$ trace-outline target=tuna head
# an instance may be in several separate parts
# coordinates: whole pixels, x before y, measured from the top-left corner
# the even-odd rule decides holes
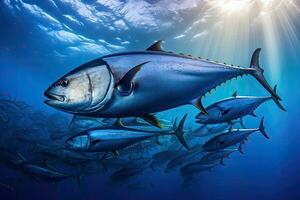
[[[76,114],[92,112],[94,110],[98,110],[102,108],[111,98],[113,91],[113,87],[114,83],[112,74],[109,68],[105,62],[101,60],[97,60],[83,65],[77,68],[65,75],[57,81],[50,86],[45,92],[44,95],[50,99],[45,101],[45,103],[53,107],[67,112]]]
[[[87,151],[89,149],[90,145],[90,139],[88,135],[85,134],[83,135],[76,136],[71,138],[66,141],[66,147],[69,149],[77,151]]]

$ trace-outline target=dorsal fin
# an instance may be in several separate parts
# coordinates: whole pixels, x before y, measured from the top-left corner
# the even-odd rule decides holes
[[[163,51],[161,47],[161,44],[162,40],[160,40],[156,42],[146,49],[148,51]]]
[[[235,91],[232,96],[233,97],[237,97],[238,96],[238,92],[236,91]]]

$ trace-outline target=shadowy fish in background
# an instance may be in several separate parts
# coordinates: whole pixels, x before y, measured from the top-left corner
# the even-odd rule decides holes
[[[154,170],[158,167],[162,166],[163,165],[169,161],[185,153],[186,153],[186,151],[180,150],[165,150],[167,151],[162,151],[154,154],[152,157],[153,160],[151,164],[151,168]]]
[[[198,161],[198,162],[191,163],[186,165],[180,169],[180,174],[185,177],[189,177],[202,172],[205,171],[209,170],[218,165],[218,163],[208,164],[204,164]]]
[[[92,153],[78,152],[67,149],[65,149],[61,147],[50,147],[38,145],[36,149],[34,151],[37,153],[44,155],[45,157],[49,157],[53,159],[57,159],[62,160],[72,165],[81,165],[85,162],[96,161],[100,161],[104,158],[105,154],[106,153],[102,153],[96,152],[98,153]]]
[[[228,158],[232,153],[238,151],[238,149],[224,149],[217,151],[206,154],[200,159],[200,163],[207,164],[212,164],[216,162],[220,162],[220,164],[224,165],[224,158]]]
[[[77,178],[77,180],[80,187],[79,179],[80,175],[81,174],[75,175],[71,175],[59,172],[55,170],[39,165],[33,164],[28,161],[19,153],[17,153],[19,157],[24,161],[18,165],[26,175],[27,174],[39,180],[41,179],[42,180],[52,182],[58,182],[66,179],[73,178]]]
[[[116,182],[120,182],[127,181],[127,180],[136,176],[142,173],[145,169],[142,167],[123,167],[123,168],[113,173],[110,177],[111,181]]]
[[[240,144],[239,148],[242,153],[241,147],[242,143],[247,139],[249,135],[255,132],[260,132],[265,138],[269,139],[269,137],[265,131],[263,122],[265,118],[262,118],[260,123],[259,128],[253,129],[235,129],[224,132],[212,138],[206,142],[203,146],[203,150],[209,152],[213,151],[217,151],[233,145]]]
[[[207,114],[201,102],[201,98],[208,92],[230,79],[244,75],[251,75],[256,78],[269,93],[276,99],[281,100],[277,94],[268,84],[263,75],[264,70],[259,65],[259,57],[260,49],[256,49],[252,56],[251,62],[249,68],[243,68],[236,66],[232,66],[168,52],[161,49],[161,40],[151,46],[145,51],[119,53],[108,55],[84,64],[73,70],[51,85],[44,93],[48,99],[45,103],[60,110],[78,115],[93,117],[111,117],[115,118],[122,117],[140,117],[156,126],[160,127],[159,121],[149,113],[154,113],[188,104],[192,104]]]
[[[101,163],[106,171],[113,170],[118,170],[122,168],[122,167],[127,165],[130,161],[128,158],[126,158],[119,156],[111,156],[107,158],[102,160]]]
[[[190,152],[186,152],[176,157],[169,161],[165,170],[166,173],[170,172],[177,169],[187,163],[195,161],[201,159],[203,155],[201,151],[188,151]]]
[[[263,103],[269,100],[273,100],[280,109],[286,111],[284,107],[280,103],[278,99],[273,96],[269,97],[242,96],[237,96],[237,92],[235,92],[232,97],[224,99],[214,103],[206,108],[206,109],[209,114],[201,113],[196,116],[197,122],[204,124],[208,124],[225,123],[223,122],[231,123],[231,121],[248,115],[257,116],[254,114],[254,110]],[[273,91],[276,92],[276,85]]]

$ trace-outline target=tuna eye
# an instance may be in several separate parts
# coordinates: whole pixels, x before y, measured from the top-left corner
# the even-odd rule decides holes
[[[67,79],[63,79],[60,83],[61,86],[63,87],[67,87],[69,83],[69,80]]]

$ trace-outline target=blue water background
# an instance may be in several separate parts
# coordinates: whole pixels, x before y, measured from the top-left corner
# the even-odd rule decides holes
[[[188,189],[181,189],[181,178],[178,173],[166,174],[162,172],[146,172],[140,180],[152,180],[155,188],[132,192],[122,188],[110,187],[101,175],[83,177],[83,191],[78,190],[76,181],[68,180],[56,185],[44,183],[32,183],[24,185],[16,192],[0,190],[0,199],[136,199],[270,199],[300,199],[300,171],[300,111],[299,107],[300,97],[300,74],[299,59],[300,45],[292,48],[284,43],[284,37],[279,49],[279,64],[281,71],[277,80],[270,80],[272,65],[265,70],[265,74],[271,85],[278,84],[278,91],[288,112],[283,112],[272,102],[266,103],[256,111],[257,119],[250,116],[246,118],[246,126],[255,128],[259,123],[259,116],[265,116],[265,127],[271,138],[267,140],[259,134],[252,135],[244,147],[245,155],[237,153],[225,162],[225,166],[218,166],[211,171],[203,173],[200,181]],[[12,17],[8,9],[2,6],[0,12],[0,92],[2,96],[12,97],[26,102],[36,108],[50,113],[59,112],[42,103],[44,99],[43,92],[48,86],[60,76],[82,63],[101,56],[102,54],[87,53],[77,54],[73,56],[57,57],[52,51],[65,49],[64,45],[52,45],[50,39],[41,35],[34,27],[30,16],[18,16]],[[236,90],[242,95],[268,95],[253,77],[244,77],[229,82],[215,91],[204,100],[204,104],[208,105],[217,100],[229,96]],[[167,38],[170,34],[166,32],[162,34],[156,33],[152,35],[144,31],[130,33],[128,30],[118,34],[131,34],[131,40],[135,41],[135,33],[139,41],[132,43],[123,50],[127,51],[144,49],[154,41],[161,38]],[[238,63],[245,67],[249,65],[251,53],[256,47],[262,47],[261,66],[265,67],[269,64],[265,52],[269,50],[264,44],[252,42],[246,59],[240,59],[239,55],[225,58],[219,57],[215,59],[234,63]],[[164,48],[173,51],[199,55],[212,58],[212,55],[201,55],[201,43],[188,45],[183,42],[174,42],[170,40],[164,43]],[[169,118],[189,112],[189,123],[198,112],[193,106],[185,106],[173,110],[161,113],[162,117]],[[295,20],[295,29],[298,38],[300,35],[300,23]],[[109,42],[110,34],[98,36]],[[222,46],[230,51],[238,51],[229,46]],[[0,171],[0,177],[7,171]],[[0,130],[2,135],[6,130]]]

